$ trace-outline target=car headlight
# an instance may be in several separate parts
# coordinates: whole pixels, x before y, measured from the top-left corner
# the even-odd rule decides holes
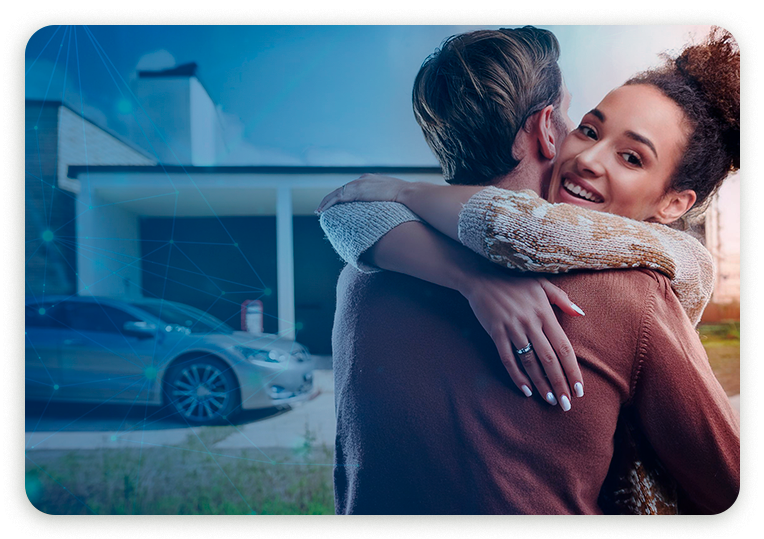
[[[289,355],[285,353],[274,350],[270,350],[255,349],[243,346],[237,346],[235,347],[249,362],[278,363],[284,362],[289,359]]]

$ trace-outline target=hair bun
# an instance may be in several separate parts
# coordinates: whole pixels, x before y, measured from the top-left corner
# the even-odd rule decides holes
[[[738,44],[730,32],[716,26],[702,43],[686,47],[675,61],[677,69],[696,84],[704,95],[712,115],[719,121],[724,142],[733,157],[733,168],[739,168],[740,125],[740,56]]]

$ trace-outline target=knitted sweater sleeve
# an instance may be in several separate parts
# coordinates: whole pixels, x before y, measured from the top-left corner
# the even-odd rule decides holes
[[[364,273],[371,273],[383,271],[379,268],[363,263],[360,259],[361,255],[392,229],[403,223],[411,221],[421,221],[421,219],[404,205],[399,203],[377,201],[379,202],[353,202],[334,205],[322,213],[320,217],[320,224],[326,236],[335,250],[344,261]]]
[[[460,214],[458,230],[460,241],[472,250],[494,262],[516,270],[547,273],[562,273],[577,269],[591,270],[640,267],[657,270],[670,278],[673,289],[693,325],[697,325],[713,291],[714,267],[711,255],[698,241],[687,234],[660,224],[637,221],[620,216],[567,204],[551,204],[530,190],[512,191],[489,187],[475,194],[464,206]]]

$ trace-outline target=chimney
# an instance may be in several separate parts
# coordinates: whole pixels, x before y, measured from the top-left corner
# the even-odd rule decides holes
[[[139,71],[134,92],[140,104],[136,114],[138,125],[133,125],[132,139],[153,155],[157,154],[159,162],[169,165],[192,165],[197,166],[214,165],[216,160],[216,148],[221,137],[219,121],[215,105],[197,75],[197,64],[193,62],[166,69],[154,71]]]

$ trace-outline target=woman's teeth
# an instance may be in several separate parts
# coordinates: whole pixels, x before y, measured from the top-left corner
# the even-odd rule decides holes
[[[566,179],[563,183],[564,188],[570,193],[577,197],[593,202],[597,203],[601,203],[602,201],[599,197],[587,191],[580,186]]]

